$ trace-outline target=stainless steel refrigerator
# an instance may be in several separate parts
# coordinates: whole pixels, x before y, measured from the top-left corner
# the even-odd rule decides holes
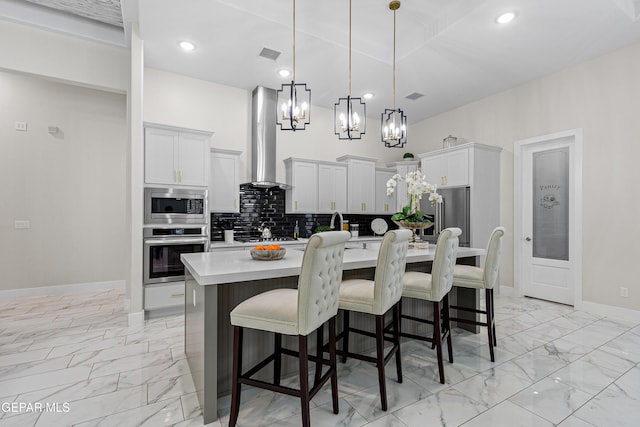
[[[434,216],[434,226],[428,229],[422,231],[422,240],[428,241],[434,243],[436,242],[440,232],[446,228],[451,227],[459,227],[462,231],[459,241],[459,245],[465,247],[470,247],[470,187],[457,187],[459,188],[437,189],[442,196],[443,202],[432,206],[427,197],[423,197],[421,201],[421,210],[427,214]]]

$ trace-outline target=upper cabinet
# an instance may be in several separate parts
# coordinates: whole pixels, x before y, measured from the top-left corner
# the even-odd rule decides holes
[[[435,184],[439,187],[469,186],[469,148],[457,149],[459,147],[454,147],[438,151],[421,155],[421,166],[428,182]]]
[[[209,192],[209,207],[212,212],[239,212],[239,163],[240,151],[225,150],[212,148],[210,151],[210,169]]]
[[[375,190],[375,159],[347,155],[336,159],[340,162],[345,162],[347,165],[348,180],[347,207],[347,212],[354,214],[370,214],[374,212],[375,208]]]
[[[286,172],[286,183],[292,187],[286,193],[286,211],[289,213],[316,213],[318,210],[318,166],[317,162],[299,159],[289,158],[284,160]]]
[[[344,164],[319,162],[318,165],[318,213],[346,212],[347,206],[347,168]]]
[[[394,169],[390,169],[376,168],[375,188],[376,192],[375,197],[375,214],[391,215],[397,212],[397,194],[395,190],[390,196],[387,196],[387,189],[386,185],[389,179],[391,179],[396,172]]]
[[[178,186],[195,186],[206,187],[208,183],[209,159],[208,155],[211,133],[160,125],[145,123],[145,183]]]

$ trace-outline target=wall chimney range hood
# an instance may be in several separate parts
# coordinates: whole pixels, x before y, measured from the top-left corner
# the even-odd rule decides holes
[[[274,89],[258,86],[252,91],[252,116],[251,121],[252,125],[251,134],[251,180],[250,184],[255,187],[264,188],[279,187],[285,189],[290,188],[285,184],[276,182],[276,105],[277,95]]]

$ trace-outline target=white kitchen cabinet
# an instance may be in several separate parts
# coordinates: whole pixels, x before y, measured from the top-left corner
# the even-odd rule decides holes
[[[182,186],[199,186],[204,187],[208,186],[209,163],[209,143],[212,133],[160,125],[145,123],[145,184],[156,184]]]
[[[395,191],[389,196],[387,196],[387,189],[386,185],[389,179],[391,179],[396,172],[395,169],[389,169],[377,168],[375,174],[376,174],[375,183],[376,196],[375,211],[376,214],[387,215],[391,215],[397,212],[397,195]]]
[[[215,212],[239,212],[239,175],[240,151],[226,150],[211,148],[210,154],[209,204],[210,211]]]
[[[336,160],[347,164],[348,185],[347,196],[347,212],[354,214],[372,214],[375,209],[375,165],[376,159],[347,155]]]
[[[286,191],[286,213],[316,213],[318,210],[318,166],[317,162],[300,159],[290,158],[284,160],[286,172],[286,183],[292,187]]]
[[[145,285],[144,288],[144,309],[147,310],[164,309],[174,307],[184,307],[185,293],[185,287],[184,280],[180,282],[172,282],[159,284]]]
[[[394,212],[393,213],[401,211],[403,207],[409,205],[409,199],[407,191],[407,185],[404,180],[409,172],[413,172],[420,169],[420,161],[416,160],[405,160],[387,164],[387,167],[394,169],[396,174],[400,175],[403,179],[402,181],[398,181],[397,184],[396,189],[393,194],[396,195]]]
[[[318,213],[332,213],[336,211],[342,212],[346,212],[347,206],[347,168],[344,164],[318,162]]]
[[[486,247],[490,235],[493,229],[501,223],[500,218],[500,153],[502,149],[498,147],[475,143],[469,143],[420,155],[423,173],[427,174],[427,180],[441,187],[453,187],[460,186],[469,187],[469,238],[471,247]],[[433,173],[429,176],[429,170],[434,171],[436,177],[445,177],[444,185],[439,181],[433,179]]]
[[[426,177],[427,181],[440,187],[446,187],[469,186],[469,148],[457,149],[459,147],[454,147],[442,150],[438,150],[438,154],[427,153],[421,156],[421,164],[422,170]]]

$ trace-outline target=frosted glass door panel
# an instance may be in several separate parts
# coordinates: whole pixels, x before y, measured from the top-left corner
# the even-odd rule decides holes
[[[533,198],[532,202],[533,210],[533,257],[565,261],[569,261],[569,148],[565,147],[556,149],[533,153]]]

